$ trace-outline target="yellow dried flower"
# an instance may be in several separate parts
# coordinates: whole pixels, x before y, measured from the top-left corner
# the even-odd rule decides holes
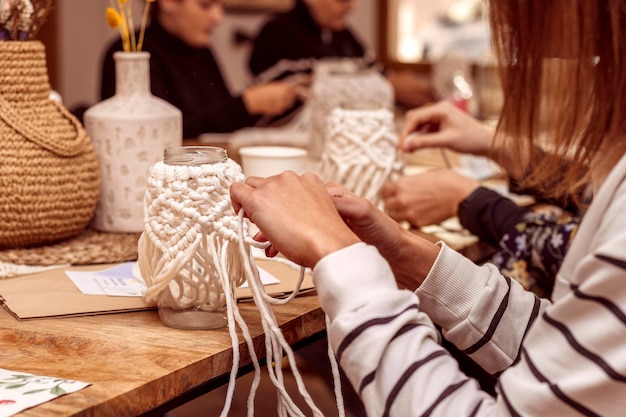
[[[107,22],[111,28],[116,29],[119,27],[120,23],[120,17],[116,10],[112,7],[108,7],[106,10],[106,18]]]
[[[121,4],[123,4],[127,3],[127,0],[119,0],[120,5]]]

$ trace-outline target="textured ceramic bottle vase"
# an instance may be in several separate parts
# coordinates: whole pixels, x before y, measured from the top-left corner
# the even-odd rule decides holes
[[[150,91],[150,71],[149,62],[150,54],[146,52],[118,52],[114,54],[116,70],[116,91],[114,96],[95,105],[87,110],[84,117],[86,130],[94,142],[100,165],[101,181],[101,192],[92,225],[97,230],[112,232],[141,232],[143,228],[143,199],[145,194],[149,167],[161,159],[165,148],[182,146],[182,114],[178,109],[165,101],[152,95]]]

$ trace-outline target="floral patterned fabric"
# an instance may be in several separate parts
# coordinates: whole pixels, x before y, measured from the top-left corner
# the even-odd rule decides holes
[[[510,276],[518,281],[527,289],[534,292],[541,297],[550,297],[556,274],[559,269],[584,213],[584,209],[578,209],[572,202],[566,201],[554,202],[536,198],[545,208],[520,207],[508,198],[491,189],[479,187],[459,205],[458,216],[462,225],[480,239],[498,249],[489,261],[494,264],[501,270],[502,274]],[[591,200],[591,191],[587,188],[581,193],[581,207],[587,207]],[[518,193],[518,188],[512,187]]]
[[[580,215],[569,216],[563,214],[562,210],[553,207],[550,211],[541,213],[529,212],[524,215],[521,222],[517,223],[514,228],[504,234],[499,243],[499,250],[492,258],[492,262],[499,268],[504,275],[508,275],[518,281],[527,289],[542,297],[550,297],[556,274],[560,267],[568,248],[576,233],[581,219]]]

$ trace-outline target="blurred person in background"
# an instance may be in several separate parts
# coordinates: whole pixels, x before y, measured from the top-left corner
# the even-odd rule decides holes
[[[292,106],[296,99],[296,86],[286,81],[270,82],[251,86],[240,95],[231,94],[223,77],[219,64],[210,47],[214,31],[224,18],[223,2],[219,0],[157,0],[152,4],[150,21],[145,33],[143,50],[150,53],[150,80],[152,93],[180,109],[183,115],[183,138],[194,138],[204,133],[229,133],[244,127],[253,126],[263,118],[279,115]],[[110,46],[105,55],[102,68],[101,99],[107,99],[115,94],[115,63],[113,57],[114,52],[122,50],[122,41],[118,40]]]
[[[354,9],[356,0],[295,0],[295,4],[291,10],[272,16],[262,27],[254,39],[249,61],[249,67],[253,75],[262,81],[266,81],[306,76],[311,74],[317,60],[329,58],[349,58],[361,60],[365,68],[377,64],[348,25],[348,19]],[[401,71],[386,70],[385,74],[394,89],[396,103],[407,108],[413,108],[434,100],[434,92],[428,75],[407,70]]]

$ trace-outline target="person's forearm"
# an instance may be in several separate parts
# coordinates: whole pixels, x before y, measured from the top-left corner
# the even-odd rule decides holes
[[[397,282],[400,287],[409,289],[413,291],[417,288],[428,274],[430,269],[438,255],[440,248],[439,246],[420,237],[404,229],[402,235],[403,244],[393,248],[388,253],[381,251],[382,256],[390,263]]]
[[[509,232],[523,217],[529,210],[528,208],[520,207],[512,201],[493,190],[483,187],[479,187],[466,197],[458,206],[458,215],[461,225],[477,236],[483,241],[487,242],[494,247],[498,245],[505,233]]]

